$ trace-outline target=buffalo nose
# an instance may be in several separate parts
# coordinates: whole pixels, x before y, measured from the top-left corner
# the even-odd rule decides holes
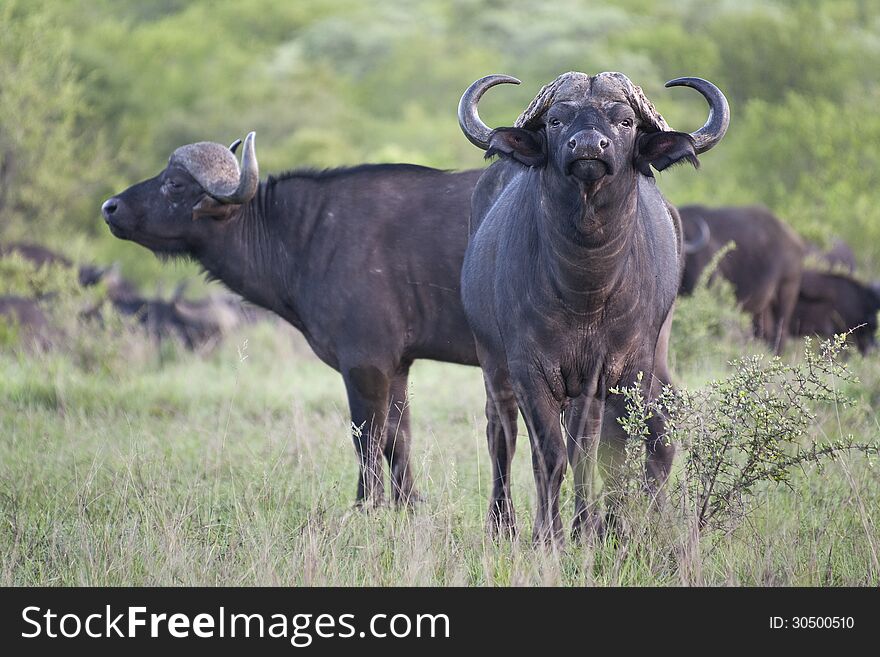
[[[609,139],[603,136],[596,130],[589,130],[580,132],[569,140],[567,145],[572,151],[579,147],[590,150],[597,149],[601,152],[608,148],[610,144]]]
[[[104,202],[101,208],[103,216],[105,219],[105,221],[109,221],[113,214],[117,211],[118,207],[118,202],[116,198],[110,198]]]

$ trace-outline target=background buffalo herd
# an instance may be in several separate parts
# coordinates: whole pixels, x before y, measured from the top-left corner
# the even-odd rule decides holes
[[[740,307],[753,318],[754,334],[780,350],[786,339],[778,341],[774,322],[780,322],[783,336],[830,336],[847,332],[860,353],[867,353],[876,346],[877,314],[880,309],[880,283],[865,279],[851,247],[838,237],[826,250],[804,239],[765,208],[756,206],[714,208],[698,205],[680,207],[686,242],[685,268],[679,294],[690,295],[714,255],[729,243],[733,249],[717,262],[717,274],[732,283]],[[105,285],[109,311],[134,318],[146,339],[178,341],[188,349],[207,349],[243,323],[270,317],[233,294],[216,292],[191,301],[183,297],[186,286],[182,283],[169,298],[147,297],[121,275],[118,265],[74,264],[69,258],[40,244],[29,242],[0,243],[0,257],[19,256],[36,267],[49,266],[63,267],[80,286]],[[52,304],[52,297],[0,296],[0,318],[18,327],[21,344],[48,349],[59,334],[46,311]],[[98,308],[83,308],[84,317],[94,316]]]
[[[180,284],[170,298],[147,297],[138,290],[137,286],[122,275],[117,265],[74,264],[68,257],[39,244],[27,242],[0,243],[0,258],[19,258],[38,273],[43,267],[55,268],[73,284],[85,288],[101,286],[100,303],[81,307],[80,316],[83,321],[99,320],[103,312],[112,312],[132,320],[132,326],[142,333],[144,338],[159,343],[172,340],[191,350],[207,350],[243,323],[256,321],[262,311],[243,304],[240,298],[232,294],[216,292],[194,300],[184,298],[186,284]],[[0,317],[15,336],[14,343],[30,349],[50,349],[64,339],[63,329],[53,312],[56,294],[50,293],[37,296],[0,295]]]

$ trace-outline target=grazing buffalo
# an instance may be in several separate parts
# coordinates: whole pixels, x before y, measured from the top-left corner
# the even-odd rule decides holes
[[[50,334],[49,323],[45,314],[36,299],[17,296],[0,296],[0,326],[3,330],[4,341],[9,339],[28,348],[45,348],[49,346]]]
[[[471,193],[481,171],[451,173],[410,165],[368,165],[322,172],[294,171],[260,182],[253,132],[245,139],[240,169],[232,148],[206,141],[177,148],[163,171],[104,202],[102,212],[114,236],[135,241],[157,253],[192,257],[213,277],[252,303],[273,311],[301,331],[318,357],[342,374],[349,400],[354,440],[360,463],[357,497],[359,503],[379,504],[384,497],[383,454],[390,464],[393,497],[403,505],[415,497],[409,462],[409,415],[406,401],[408,372],[413,361],[420,358],[477,365],[474,343],[460,302],[459,283],[461,264],[467,241]]]
[[[854,274],[857,266],[855,255],[851,247],[844,241],[840,239],[834,239],[829,249],[825,250],[814,244],[810,243],[806,243],[807,255],[812,256],[819,260],[833,270],[846,272],[850,275]]]
[[[474,334],[488,394],[487,413],[490,428],[499,424],[507,428],[501,442],[489,437],[495,479],[489,524],[508,532],[514,523],[509,488],[509,468],[515,444],[517,405],[526,419],[538,497],[533,536],[537,542],[560,538],[559,493],[566,467],[566,447],[559,415],[573,399],[566,421],[568,438],[567,457],[574,471],[576,500],[573,534],[600,527],[594,491],[599,437],[613,445],[612,467],[620,463],[626,436],[615,419],[626,413],[620,396],[609,396],[610,388],[641,383],[646,395],[655,397],[661,385],[670,383],[667,354],[671,315],[681,273],[682,238],[678,216],[657,188],[650,166],[662,170],[681,161],[698,165],[697,155],[710,149],[724,136],[730,117],[725,97],[712,83],[696,78],[679,78],[666,86],[690,85],[704,95],[711,107],[707,124],[693,134],[672,131],[641,90],[621,73],[566,73],[544,88],[513,126],[491,130],[478,118],[477,103],[488,88],[517,79],[496,75],[477,80],[464,94],[458,109],[461,128],[472,143],[501,159],[486,170],[473,196],[473,234],[466,253],[462,273],[462,300]],[[663,421],[656,415],[648,421],[646,484],[656,496],[670,471],[674,448],[665,441]]]
[[[133,317],[153,341],[160,343],[168,339],[177,340],[190,350],[199,350],[213,346],[228,333],[245,321],[245,314],[238,300],[217,295],[194,301],[186,300],[176,296],[169,301],[127,295],[123,296],[111,296],[110,301],[115,311],[124,316]],[[100,316],[100,309],[95,309],[87,314],[92,317]]]
[[[15,242],[0,245],[0,257],[16,255],[28,261],[38,269],[46,265],[73,268],[73,262],[66,257],[41,245],[31,243]],[[100,281],[107,269],[91,265],[80,265],[77,270],[79,284],[85,287],[95,284]]]
[[[731,241],[736,247],[723,257],[718,268],[721,275],[733,285],[737,299],[744,311],[752,315],[754,335],[767,341],[778,353],[782,353],[792,311],[796,303],[805,252],[804,242],[785,224],[762,206],[709,208],[699,205],[679,207],[686,238],[708,229],[709,239],[705,247],[686,254],[685,267],[680,290],[682,294],[691,294],[701,274],[716,252]]]
[[[846,275],[816,271],[807,269],[803,272],[797,301],[790,324],[790,334],[796,336],[814,335],[825,338],[852,330],[850,336],[861,353],[865,354],[876,346],[877,314],[880,309],[880,292]]]
[[[197,300],[188,300],[182,297],[184,289],[181,285],[170,303],[175,324],[179,326],[185,342],[189,348],[195,349],[214,345],[224,337],[242,325],[254,320],[254,313],[245,308],[239,298],[233,295],[215,293]]]

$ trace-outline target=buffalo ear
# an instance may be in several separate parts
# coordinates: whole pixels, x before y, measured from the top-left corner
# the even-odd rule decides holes
[[[642,135],[638,138],[636,156],[634,162],[637,169],[643,174],[649,177],[653,177],[650,166],[661,172],[668,167],[686,161],[690,162],[695,168],[699,168],[699,163],[694,147],[694,141],[690,134],[670,131],[659,131]]]
[[[490,137],[489,146],[486,152],[486,159],[496,155],[510,157],[530,167],[543,165],[546,160],[544,137],[539,133],[519,128],[513,128],[505,127],[494,130]]]
[[[216,220],[224,220],[229,218],[234,208],[238,207],[237,205],[225,204],[206,194],[199,201],[193,208],[192,215],[193,221],[207,217]]]

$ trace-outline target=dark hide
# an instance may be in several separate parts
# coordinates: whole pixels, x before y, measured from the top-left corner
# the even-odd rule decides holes
[[[260,184],[254,199],[243,205],[218,204],[184,169],[172,164],[158,176],[129,188],[103,205],[105,218],[115,236],[137,242],[160,254],[185,255],[197,260],[209,274],[249,301],[275,312],[302,332],[319,358],[342,374],[348,395],[355,444],[361,465],[357,501],[378,504],[384,497],[383,453],[390,465],[394,499],[404,504],[415,496],[409,462],[409,413],[406,399],[408,370],[417,358],[477,365],[473,339],[460,303],[459,276],[466,243],[471,192],[481,172],[450,173],[409,165],[369,165],[326,172],[293,172]]]
[[[45,265],[58,265],[66,267],[72,267],[73,263],[66,257],[38,244],[26,243],[9,243],[0,246],[0,257],[15,254],[28,261],[39,268]]]
[[[815,336],[826,338],[852,330],[850,337],[863,355],[876,346],[877,314],[880,309],[880,293],[848,276],[804,269],[798,297],[790,325],[791,336]]]
[[[0,321],[13,328],[20,344],[27,348],[45,348],[49,347],[50,330],[48,321],[37,300],[29,298],[14,296],[2,296],[0,300]]]
[[[214,297],[193,301],[175,298],[169,301],[127,295],[123,297],[110,295],[110,301],[115,311],[122,315],[135,318],[151,340],[160,343],[167,340],[177,340],[190,350],[202,350],[214,346],[229,332],[241,324],[245,319],[244,311],[236,300]],[[100,319],[101,311],[96,309],[85,316]]]
[[[73,263],[66,257],[39,244],[33,244],[26,242],[12,242],[8,244],[0,244],[0,258],[15,254],[31,263],[38,269],[46,265],[61,267],[74,267]],[[84,288],[100,282],[107,270],[106,268],[93,265],[80,265],[77,270],[77,279]]]
[[[717,271],[733,285],[737,299],[744,311],[752,315],[755,336],[765,340],[780,354],[783,350],[789,323],[797,298],[805,249],[803,241],[785,224],[764,207],[758,206],[712,208],[696,205],[679,207],[686,239],[693,240],[699,233],[698,221],[703,220],[709,229],[710,237],[705,247],[685,256],[685,268],[680,290],[681,294],[691,294],[701,274],[716,252],[729,242],[734,242],[735,248],[722,258]]]
[[[66,257],[39,244],[17,242],[0,245],[0,257],[16,255],[30,262],[38,269],[46,265],[59,266],[69,268],[74,267],[73,262]],[[102,281],[110,268],[85,264],[78,267],[77,276],[79,284],[84,287],[92,286]]]
[[[850,275],[854,274],[857,266],[855,255],[851,247],[844,241],[840,239],[836,239],[832,241],[831,247],[826,251],[814,244],[808,242],[806,245],[808,255],[813,256],[821,261],[834,271],[842,271]]]
[[[517,406],[524,416],[530,437],[538,501],[534,529],[534,540],[544,541],[560,537],[559,490],[568,462],[574,471],[576,500],[574,534],[600,526],[593,491],[600,435],[609,448],[608,473],[616,475],[626,437],[615,419],[625,413],[619,397],[609,395],[609,388],[634,384],[642,371],[644,392],[650,396],[671,380],[667,365],[669,327],[681,270],[681,232],[677,213],[665,202],[650,174],[649,165],[661,169],[680,161],[697,162],[691,136],[674,132],[643,132],[630,106],[595,94],[576,102],[553,103],[542,124],[533,129],[503,128],[494,131],[486,153],[503,156],[482,177],[473,198],[474,232],[466,254],[462,274],[462,302],[475,335],[488,395],[487,412],[490,429],[499,424],[507,431],[489,435],[495,482],[490,507],[490,525],[502,531],[513,531],[514,516],[509,487],[509,468],[515,446]],[[657,416],[648,422],[646,485],[655,496],[668,475],[675,449],[664,441],[662,420]],[[559,419],[564,408],[568,448]]]

